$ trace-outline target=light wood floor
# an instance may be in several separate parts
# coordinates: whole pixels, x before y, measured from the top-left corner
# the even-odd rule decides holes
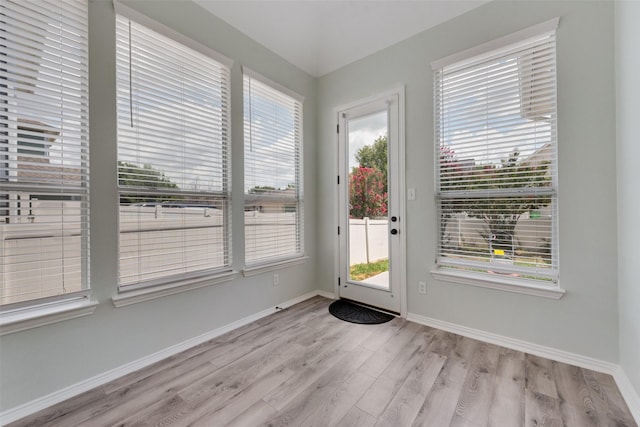
[[[533,356],[420,325],[397,318],[383,325],[356,325],[339,321],[328,314],[329,300],[317,297],[253,323],[19,421],[11,426],[313,426],[470,426],[577,426],[636,426],[611,376]]]

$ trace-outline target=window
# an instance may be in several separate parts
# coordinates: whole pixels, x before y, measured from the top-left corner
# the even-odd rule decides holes
[[[116,54],[117,78],[118,178],[120,203],[119,222],[120,238],[119,289],[123,291],[156,285],[203,281],[230,269],[231,262],[229,108],[229,62],[218,54],[149,20],[144,21],[145,25],[121,15],[130,11],[116,2],[117,14]],[[150,29],[151,24],[164,33]]]
[[[521,283],[533,280],[536,285],[554,285],[558,278],[557,227],[557,162],[555,29],[559,21],[555,20],[512,36],[497,49],[494,42],[484,53],[461,54],[434,64],[436,177],[439,214],[439,246],[437,261],[439,267],[483,275],[490,280],[511,279]]]
[[[302,115],[302,98],[296,94],[273,83],[249,70],[244,69],[244,162],[245,224],[245,263],[251,265],[277,262],[281,260],[302,257],[303,250]]]
[[[5,0],[0,5],[0,128],[0,303],[7,309],[30,307],[47,302],[86,300],[88,293],[89,146],[88,141],[88,11],[87,1],[73,0],[62,2],[58,0],[31,2]]]

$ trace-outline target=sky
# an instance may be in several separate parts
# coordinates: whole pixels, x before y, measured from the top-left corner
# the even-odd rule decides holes
[[[385,110],[380,112],[354,119],[348,120],[349,150],[349,170],[359,165],[355,157],[358,150],[364,146],[373,144],[376,139],[381,136],[387,135],[387,111]]]

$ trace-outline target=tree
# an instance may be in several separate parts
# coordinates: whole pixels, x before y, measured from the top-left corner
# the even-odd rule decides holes
[[[178,189],[179,187],[165,176],[163,172],[159,171],[148,164],[141,166],[133,163],[118,161],[118,182],[121,187],[138,188],[157,188]],[[150,196],[128,195],[120,197],[120,203],[125,204],[149,202],[160,202],[168,200],[176,200],[176,196],[163,197],[163,200],[158,200],[156,195]]]
[[[275,189],[277,188],[270,186],[257,186],[250,188],[248,192],[250,194],[257,194],[269,192],[277,190]]]
[[[355,157],[356,161],[358,161],[360,167],[363,167],[376,169],[382,173],[383,188],[383,192],[387,193],[388,172],[387,170],[388,164],[387,135],[383,135],[375,139],[372,145],[367,145],[362,147],[356,152]]]
[[[515,228],[522,214],[547,206],[552,201],[549,195],[533,196],[529,195],[521,196],[510,194],[499,196],[501,190],[515,190],[529,188],[550,186],[551,180],[547,173],[550,161],[542,161],[536,163],[519,160],[520,153],[515,149],[506,159],[502,159],[500,165],[489,164],[485,165],[466,164],[458,159],[450,148],[441,145],[440,152],[441,186],[442,190],[463,190],[467,191],[482,190],[493,193],[494,196],[482,197],[446,198],[441,200],[442,241],[446,243],[446,224],[455,214],[466,213],[469,217],[482,219],[484,225],[482,235],[483,239],[494,248],[498,248],[512,252],[515,245]]]
[[[377,217],[387,216],[387,194],[383,189],[383,174],[379,170],[362,166],[354,169],[350,175],[349,190],[350,218]]]

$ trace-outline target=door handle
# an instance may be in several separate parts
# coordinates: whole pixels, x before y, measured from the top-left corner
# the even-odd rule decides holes
[[[395,229],[391,229],[390,232],[393,236],[394,235],[398,234],[398,230],[394,228]]]

